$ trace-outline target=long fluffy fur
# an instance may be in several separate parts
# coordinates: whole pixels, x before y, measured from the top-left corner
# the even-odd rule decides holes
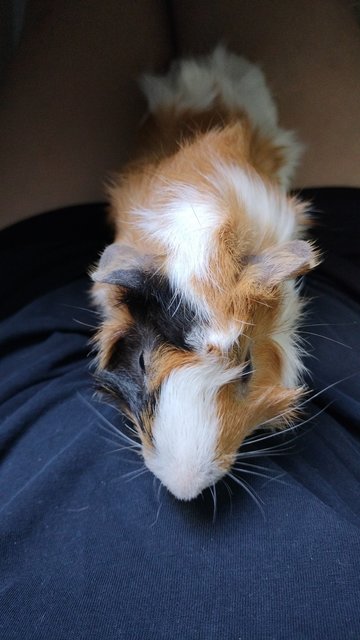
[[[302,150],[293,133],[279,128],[276,108],[260,68],[218,46],[209,57],[177,62],[164,77],[146,76],[141,81],[150,108],[136,156],[110,188],[112,216],[116,230],[115,245],[105,253],[94,275],[94,296],[100,303],[106,319],[97,336],[100,369],[109,366],[118,344],[122,345],[137,321],[132,315],[132,295],[147,297],[140,289],[141,277],[148,283],[152,273],[167,283],[178,308],[159,306],[163,325],[179,318],[189,319],[181,348],[163,347],[155,337],[148,350],[148,367],[140,395],[146,399],[133,422],[146,424],[146,438],[139,428],[146,463],[176,496],[188,500],[229,470],[244,437],[265,421],[289,421],[301,391],[301,355],[295,332],[302,307],[294,278],[314,267],[318,259],[315,249],[302,239],[308,222],[307,207],[285,193]],[[253,370],[250,380],[241,379],[250,353]],[[155,336],[159,322],[151,311],[154,325],[148,335]],[[182,402],[178,389],[186,396]]]

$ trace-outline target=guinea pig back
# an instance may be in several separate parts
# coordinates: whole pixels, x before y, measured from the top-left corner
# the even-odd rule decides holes
[[[209,57],[176,63],[165,77],[146,76],[142,83],[150,108],[142,130],[141,143],[134,159],[115,180],[110,189],[111,216],[115,229],[114,243],[106,248],[92,276],[94,301],[101,308],[103,319],[96,336],[98,382],[137,427],[145,464],[177,498],[189,501],[229,472],[244,438],[262,425],[278,428],[294,420],[299,397],[303,394],[301,352],[296,331],[303,306],[295,278],[313,268],[319,260],[315,248],[303,238],[309,221],[305,204],[286,193],[301,149],[293,134],[278,127],[276,109],[259,68],[219,47]]]

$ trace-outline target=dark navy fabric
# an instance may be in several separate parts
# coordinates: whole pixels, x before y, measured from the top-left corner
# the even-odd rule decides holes
[[[261,452],[247,461],[267,469],[251,468],[270,477],[239,475],[257,493],[259,504],[233,481],[218,486],[216,515],[210,491],[191,503],[179,503],[146,472],[140,475],[142,462],[112,428],[125,429],[116,410],[94,399],[88,342],[98,318],[89,305],[87,269],[108,239],[102,206],[92,205],[54,212],[15,226],[0,234],[0,255],[2,279],[0,340],[0,639],[5,640],[113,640],[118,639],[245,640],[360,639],[360,480],[359,215],[360,191],[348,189],[305,190],[303,197],[312,199],[317,221],[314,233],[322,245],[326,262],[305,282],[304,292],[312,298],[302,329],[307,348],[314,400],[304,405],[304,424],[299,430],[260,441],[258,447],[277,446],[278,457]]]

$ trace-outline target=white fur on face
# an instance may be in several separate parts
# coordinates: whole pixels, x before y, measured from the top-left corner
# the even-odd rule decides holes
[[[216,396],[219,389],[241,374],[241,367],[226,370],[219,361],[212,361],[180,368],[172,372],[163,384],[153,427],[153,438],[154,450],[150,452],[144,451],[144,459],[148,467],[177,498],[183,500],[192,500],[205,488],[218,481],[225,472],[216,463],[216,450],[219,434],[219,418],[217,412]]]

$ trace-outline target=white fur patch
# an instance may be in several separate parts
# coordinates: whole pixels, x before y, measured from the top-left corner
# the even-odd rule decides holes
[[[281,147],[285,158],[285,162],[278,174],[282,186],[286,189],[289,184],[304,147],[296,140],[295,134],[279,127],[276,105],[267,86],[263,72],[258,66],[241,57],[229,52],[219,45],[211,55],[193,60],[189,59],[175,62],[166,76],[145,75],[141,80],[141,85],[149,103],[149,109],[152,113],[164,108],[175,108],[180,112],[187,109],[198,111],[208,110],[219,97],[230,110],[236,109],[245,111],[255,127],[271,138],[276,146]]]
[[[226,353],[233,346],[235,342],[241,334],[244,328],[244,323],[230,320],[225,330],[218,330],[215,328],[210,327],[210,329],[204,331],[204,336],[207,344],[213,345],[219,348],[222,352]]]
[[[209,263],[214,247],[214,237],[216,231],[222,223],[222,215],[218,210],[215,202],[211,202],[209,198],[190,187],[183,187],[179,185],[178,189],[174,187],[173,196],[166,206],[157,210],[137,209],[132,213],[137,220],[137,225],[149,236],[158,242],[164,247],[167,257],[167,271],[170,283],[174,290],[187,297],[188,301],[199,305],[198,297],[194,295],[191,281],[194,277],[204,280],[208,280],[210,276],[209,269]]]
[[[253,223],[253,232],[254,244],[253,248],[255,252],[259,250],[266,237],[269,237],[269,232],[273,237],[274,243],[284,243],[297,237],[298,225],[294,209],[290,206],[288,198],[280,191],[266,184],[259,178],[255,171],[246,171],[235,165],[216,161],[213,183],[225,199],[226,193],[230,192],[236,196],[240,208],[244,210],[248,220]]]
[[[216,482],[223,474],[216,461],[216,448],[219,432],[219,418],[217,412],[216,395],[220,387],[237,377],[241,372],[241,367],[226,370],[220,361],[208,361],[201,364],[179,368],[171,373],[167,380],[163,383],[153,429],[154,452],[144,452],[144,458],[148,467],[178,499],[190,500],[196,497],[203,489]]]

